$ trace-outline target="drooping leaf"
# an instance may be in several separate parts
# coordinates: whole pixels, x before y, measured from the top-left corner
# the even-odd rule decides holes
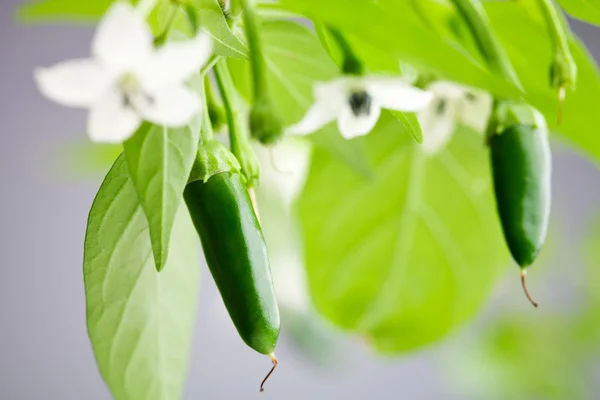
[[[429,344],[472,317],[485,301],[503,266],[509,264],[509,258],[500,232],[490,188],[487,151],[482,136],[469,131],[458,131],[449,147],[432,158],[421,153],[421,147],[404,133],[402,124],[388,113],[384,113],[376,129],[362,139],[372,167],[372,177],[369,181],[359,177],[324,151],[315,150],[306,186],[298,204],[303,236],[310,289],[317,309],[336,325],[368,337],[381,352],[392,353],[405,351]]]
[[[198,274],[197,240],[187,212],[182,208],[178,214],[172,235],[171,250],[165,271],[158,273],[154,267],[147,223],[128,172],[126,160],[123,154],[115,163],[105,179],[90,211],[85,242],[84,269],[88,332],[100,372],[116,400],[171,400],[180,398],[186,374],[198,293]]]
[[[297,23],[289,21],[266,21],[261,30],[263,49],[268,72],[269,86],[271,97],[286,126],[299,122],[313,102],[313,83],[321,81],[328,81],[340,75],[338,69],[324,51],[314,33],[307,28]],[[358,142],[342,140],[335,124],[330,124],[311,136],[314,143],[337,155],[360,174],[365,175],[370,169]],[[237,60],[228,60],[237,89],[245,100],[250,104],[252,97],[252,81],[248,62]]]
[[[141,205],[148,220],[150,236],[157,270],[161,271],[166,263],[168,256],[171,232],[177,212],[183,197],[183,192],[188,180],[197,151],[199,138],[199,131],[188,127],[176,128],[169,128],[146,123],[139,128],[135,135],[124,143],[125,153],[132,182],[135,188]]]
[[[576,18],[596,25],[600,25],[600,1],[596,0],[558,0],[558,2],[564,9],[567,13]]]

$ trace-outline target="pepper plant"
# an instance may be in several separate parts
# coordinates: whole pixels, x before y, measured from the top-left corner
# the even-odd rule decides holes
[[[582,0],[481,1],[477,0],[270,0],[87,0],[41,0],[21,7],[19,17],[28,21],[88,21],[97,24],[89,58],[81,58],[34,71],[41,94],[66,106],[90,108],[87,130],[91,142],[117,143],[122,150],[106,177],[90,210],[84,249],[84,273],[88,332],[101,374],[116,399],[180,399],[185,378],[198,290],[199,244],[234,325],[247,346],[270,357],[274,369],[278,362],[275,352],[280,326],[277,302],[260,215],[270,211],[254,195],[263,182],[257,150],[275,152],[282,142],[302,140],[311,145],[310,162],[288,219],[298,221],[311,303],[324,318],[342,329],[361,335],[380,353],[400,354],[438,341],[476,316],[505,267],[515,262],[520,268],[523,287],[532,304],[537,305],[527,290],[525,274],[543,247],[550,215],[550,140],[562,140],[597,162],[600,150],[593,127],[600,125],[600,78],[596,64],[570,29],[563,12],[599,24],[600,8]]]

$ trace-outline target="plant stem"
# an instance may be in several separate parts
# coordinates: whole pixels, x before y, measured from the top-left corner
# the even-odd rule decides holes
[[[364,68],[361,61],[356,55],[347,41],[343,35],[340,31],[334,28],[329,27],[328,29],[331,36],[336,42],[343,55],[343,62],[342,69],[345,74],[359,75],[359,76],[364,74]]]
[[[567,88],[571,88],[575,85],[577,78],[577,65],[571,52],[569,47],[568,38],[570,31],[567,23],[562,17],[558,9],[552,0],[538,0],[538,4],[543,14],[550,37],[553,43],[554,51],[554,59],[551,71],[551,78],[553,87],[557,89],[559,98],[558,121],[560,125],[562,118],[562,107],[565,97]]]
[[[517,87],[521,87],[519,79],[507,55],[497,39],[492,29],[491,25],[483,7],[479,0],[452,0],[455,6],[468,26],[473,36],[479,50],[487,62],[490,68]]]
[[[157,48],[163,45],[167,38],[170,30],[177,14],[179,8],[179,4],[173,4],[170,11],[166,24],[163,30],[154,40],[154,44]]]
[[[158,0],[140,0],[136,8],[143,15],[147,17],[154,9],[156,6],[158,2]]]
[[[214,140],[214,133],[212,127],[208,110],[207,102],[207,98],[206,91],[207,89],[203,81],[203,87],[204,95],[202,98],[203,103],[202,106],[202,117],[200,135],[200,140],[201,144],[210,142],[210,141]]]
[[[244,127],[240,122],[240,107],[235,87],[229,70],[225,60],[220,60],[215,66],[214,71],[217,83],[226,113],[231,150],[241,164],[242,171],[248,182],[248,186],[251,187],[258,183],[260,172],[260,168],[258,160],[250,144],[248,135]]]
[[[206,101],[209,106],[210,109],[211,105],[217,107],[221,106],[221,99],[217,97],[213,84],[210,79],[209,74],[205,74],[204,77],[204,85],[206,97]]]
[[[215,65],[214,70],[215,76],[226,113],[227,122],[229,129],[229,133],[230,143],[232,148],[238,147],[240,136],[239,115],[239,106],[236,100],[235,88],[230,73],[226,64],[222,60]]]
[[[570,51],[568,41],[568,36],[563,22],[558,10],[552,0],[538,0],[539,6],[544,16],[549,33],[557,52],[560,52],[566,58],[573,58]]]
[[[259,25],[253,8],[249,0],[238,0],[241,6],[246,34],[248,42],[250,54],[250,59],[253,77],[253,94],[255,104],[263,96],[267,93],[266,63],[262,52],[261,39],[259,33]]]

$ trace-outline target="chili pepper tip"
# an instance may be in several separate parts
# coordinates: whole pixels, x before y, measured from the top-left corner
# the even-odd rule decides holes
[[[529,292],[527,287],[526,280],[526,276],[527,272],[526,269],[522,269],[521,274],[521,280],[524,292],[527,298],[536,309],[538,306],[538,302],[534,301]]]
[[[261,383],[260,388],[260,392],[264,392],[264,385],[276,368],[278,364],[278,360],[274,353],[272,353],[268,355],[271,360],[273,364],[273,366]]]

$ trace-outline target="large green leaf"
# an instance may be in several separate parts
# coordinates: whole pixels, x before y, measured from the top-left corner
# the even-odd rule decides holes
[[[324,151],[315,150],[307,183],[298,205],[303,232],[310,289],[317,309],[334,324],[368,337],[381,352],[399,352],[425,345],[440,338],[451,329],[471,318],[482,305],[503,266],[508,264],[509,258],[500,232],[490,188],[487,151],[482,136],[469,131],[457,131],[450,146],[434,157],[421,154],[421,147],[403,132],[403,125],[386,112],[373,132],[362,140],[373,167],[372,178],[368,181],[355,174]]]
[[[84,270],[88,331],[100,372],[116,400],[172,400],[180,398],[186,374],[197,301],[199,268],[196,237],[187,212],[182,208],[178,215],[173,231],[170,254],[165,272],[158,273],[154,267],[147,223],[128,172],[125,157],[121,156],[108,174],[100,189],[90,212],[85,241]]]
[[[262,26],[261,35],[269,82],[270,94],[285,124],[289,126],[301,120],[313,101],[313,86],[315,82],[332,80],[339,75],[338,69],[322,48],[315,34],[307,28],[297,23],[289,21],[267,21]],[[342,140],[335,124],[330,124],[311,136],[312,141],[317,145],[335,154],[361,174],[368,174],[369,166],[358,143]],[[252,97],[252,82],[249,63],[241,60],[228,60],[237,89],[245,100],[250,104]]]
[[[600,25],[600,1],[596,0],[558,0],[558,2],[565,10],[569,14],[574,17],[593,24]]]
[[[388,0],[375,2],[360,0],[329,0],[325,2],[320,0],[281,0],[282,4],[292,11],[296,11],[320,22],[332,25],[342,30],[354,44],[365,43],[376,48],[383,57],[393,57],[397,60],[402,60],[442,77],[489,90],[497,94],[512,97],[519,96],[519,90],[507,82],[490,73],[481,61],[458,46],[440,39],[439,35],[422,24],[414,10],[410,0]]]
[[[149,223],[149,230],[156,267],[158,271],[162,270],[167,260],[172,227],[196,156],[199,138],[199,131],[188,127],[176,128],[168,128],[148,123],[144,123],[132,138],[124,143],[125,152],[131,178],[140,202]]]

